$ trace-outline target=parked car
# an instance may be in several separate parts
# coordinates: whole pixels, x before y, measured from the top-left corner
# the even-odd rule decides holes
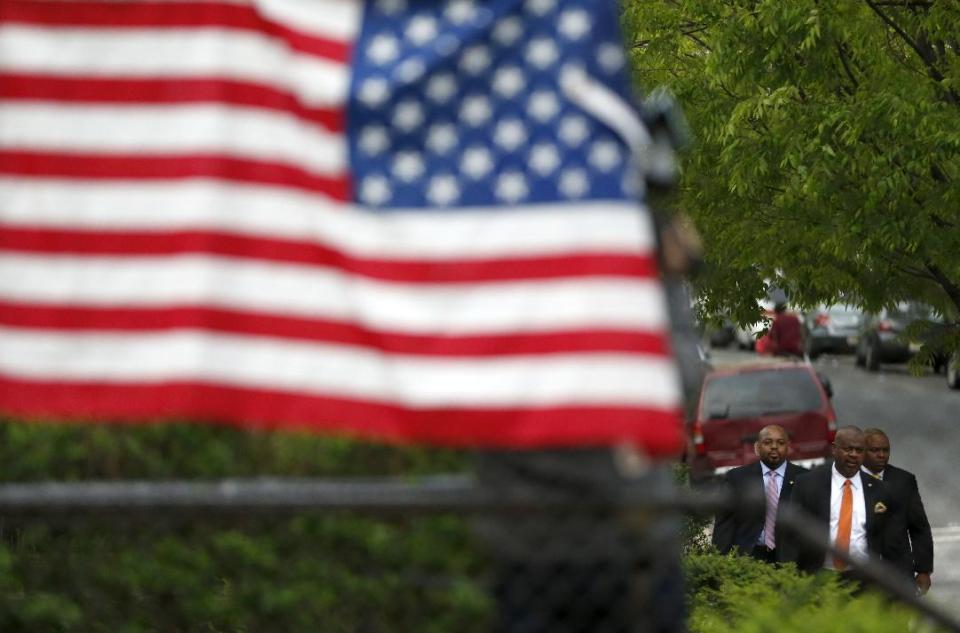
[[[903,333],[910,324],[918,320],[936,321],[936,317],[929,307],[917,303],[903,302],[892,308],[885,308],[877,314],[865,316],[856,353],[856,365],[865,367],[869,371],[877,371],[882,363],[906,363],[922,348],[922,341],[904,339]],[[936,355],[933,362],[934,370],[939,372],[945,364],[946,359]]]
[[[852,353],[856,351],[864,321],[864,313],[858,308],[845,305],[823,305],[804,314],[803,322],[804,328],[804,352],[812,359],[825,352],[836,353]]]
[[[809,363],[797,361],[769,361],[716,369],[705,376],[696,415],[688,422],[689,450],[688,460],[692,481],[700,482],[714,478],[732,468],[756,461],[754,443],[761,428],[769,424],[781,424],[791,437],[792,445],[791,460],[807,467],[824,463],[835,435],[837,418],[831,402],[832,389],[828,380],[817,373]]]

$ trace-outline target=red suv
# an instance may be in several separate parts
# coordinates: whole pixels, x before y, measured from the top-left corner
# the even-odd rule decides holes
[[[791,439],[790,461],[809,467],[824,462],[836,432],[836,416],[830,400],[832,392],[828,381],[817,373],[809,363],[780,361],[719,368],[705,376],[695,417],[689,424],[691,480],[702,481],[724,473],[732,468],[756,461],[754,446],[759,430],[768,424],[778,424],[787,431]]]

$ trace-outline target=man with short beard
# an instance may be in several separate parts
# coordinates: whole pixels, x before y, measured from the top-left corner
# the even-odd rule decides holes
[[[931,530],[919,491],[916,477],[910,472],[889,464],[890,441],[881,429],[869,428],[864,431],[865,443],[864,472],[882,481],[891,494],[901,505],[903,510],[897,516],[900,522],[895,530],[891,530],[892,545],[902,554],[893,562],[915,583],[918,595],[925,595],[931,586],[931,574],[933,570],[933,542]]]
[[[776,547],[779,537],[778,515],[780,507],[788,501],[797,477],[807,470],[787,461],[790,449],[789,437],[786,431],[778,425],[769,425],[760,430],[754,447],[760,461],[730,470],[724,477],[725,484],[740,492],[753,487],[763,491],[766,500],[764,513],[745,512],[740,510],[728,510],[717,513],[712,539],[713,543],[722,554],[734,551],[768,562],[779,562],[783,560],[783,550]]]

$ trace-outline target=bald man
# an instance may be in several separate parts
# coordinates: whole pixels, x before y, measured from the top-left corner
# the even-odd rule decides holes
[[[832,447],[833,463],[816,468],[798,479],[791,501],[792,506],[805,512],[818,523],[823,533],[823,540],[844,551],[854,560],[872,557],[894,562],[899,553],[891,547],[890,533],[895,521],[898,505],[881,482],[861,471],[866,449],[864,433],[859,427],[845,426],[838,430]],[[826,569],[841,572],[844,577],[857,579],[857,574],[848,567],[844,561],[790,538],[788,559],[796,562],[800,570],[810,572]]]
[[[789,500],[796,478],[807,470],[789,462],[790,442],[787,432],[779,425],[769,425],[760,430],[753,448],[760,461],[728,471],[724,478],[724,484],[739,492],[753,488],[764,493],[766,510],[762,513],[752,513],[730,510],[717,513],[712,539],[713,543],[721,553],[735,552],[748,555],[766,562],[781,562],[784,558],[783,549],[777,547],[779,536],[778,520],[779,509]]]

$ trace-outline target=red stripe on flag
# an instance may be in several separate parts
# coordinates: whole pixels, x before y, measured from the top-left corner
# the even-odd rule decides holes
[[[219,28],[241,30],[259,34],[265,34],[283,41],[293,50],[347,64],[350,58],[352,45],[335,39],[306,34],[273,21],[257,12],[256,7],[215,2],[107,2],[4,0],[0,5],[0,23],[14,23],[48,27],[81,28]]]
[[[1,151],[0,156],[0,173],[23,176],[61,177],[83,179],[132,179],[155,180],[204,178],[285,186],[323,194],[335,200],[345,201],[350,198],[350,183],[347,174],[331,177],[314,174],[294,166],[215,155],[126,155],[79,153],[58,153],[23,151]]]
[[[606,445],[633,440],[654,457],[676,455],[682,446],[680,411],[612,406],[515,409],[407,409],[384,403],[195,383],[166,383],[155,385],[108,383],[72,383],[29,381],[0,375],[0,398],[8,414],[29,418],[61,418],[82,422],[141,423],[173,418],[202,420],[244,428],[305,430],[342,433],[397,442],[426,442],[451,446],[499,446],[515,448]]]
[[[415,283],[468,283],[489,281],[614,276],[653,279],[657,274],[655,262],[648,256],[582,253],[577,255],[467,260],[400,260],[357,258],[317,243],[201,231],[141,232],[69,231],[7,227],[0,224],[0,250],[61,255],[144,256],[170,256],[192,254],[204,254],[332,267],[350,274],[385,280]]]
[[[35,101],[40,100],[62,103],[133,104],[155,104],[220,103],[286,112],[300,119],[315,123],[332,132],[342,132],[344,128],[343,110],[331,108],[311,108],[300,103],[295,96],[272,87],[247,82],[224,79],[172,78],[157,77],[148,79],[126,78],[76,77],[10,73],[0,73],[0,98]]]
[[[198,307],[128,308],[108,308],[0,302],[0,326],[79,332],[152,332],[177,329],[189,329],[347,345],[374,349],[387,353],[440,357],[463,356],[483,357],[584,352],[617,352],[669,357],[670,352],[664,333],[609,329],[582,329],[567,331],[464,336],[426,336],[374,330],[356,324],[223,309]]]

